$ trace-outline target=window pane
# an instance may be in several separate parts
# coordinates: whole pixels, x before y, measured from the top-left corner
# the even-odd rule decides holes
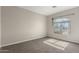
[[[54,26],[53,24],[54,28],[54,32],[57,33],[65,34],[66,33],[67,34],[68,33],[70,28],[68,27],[70,27],[70,23],[69,19],[65,18],[58,18],[53,20]]]

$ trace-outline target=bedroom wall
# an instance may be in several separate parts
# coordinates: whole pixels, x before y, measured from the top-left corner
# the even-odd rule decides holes
[[[47,31],[48,34],[46,34],[50,37],[52,37],[60,39],[74,42],[79,43],[79,7],[72,9],[61,12],[57,13],[53,15],[48,16],[47,19],[48,17],[47,23],[48,21],[47,29],[48,33]],[[52,20],[51,21],[52,17],[62,16],[63,15],[72,14],[70,13],[75,13],[75,15],[67,16],[66,17],[70,19],[71,25],[71,32],[67,35],[58,34],[54,33],[53,29]]]
[[[1,5],[0,7],[0,48],[1,46]]]
[[[35,13],[21,8],[17,7],[12,7],[8,6],[10,7],[6,6],[8,7],[2,7],[2,39],[1,43],[2,41],[2,46],[5,46],[17,43],[27,41],[36,39],[41,38],[46,36],[46,17],[42,15],[38,14]]]

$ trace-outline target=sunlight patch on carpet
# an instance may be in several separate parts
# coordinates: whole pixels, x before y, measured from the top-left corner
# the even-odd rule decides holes
[[[56,48],[61,50],[65,50],[65,49],[69,44],[69,42],[62,41],[54,39],[50,39],[43,41],[43,42],[48,45]]]

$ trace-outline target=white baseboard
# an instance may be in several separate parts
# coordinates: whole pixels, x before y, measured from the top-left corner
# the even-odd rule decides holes
[[[11,45],[20,43],[33,40],[41,38],[46,37],[46,35],[41,35],[43,36],[38,36],[34,38],[30,38],[29,40],[24,40],[11,43],[7,44],[5,44],[1,46],[0,47],[3,47]]]

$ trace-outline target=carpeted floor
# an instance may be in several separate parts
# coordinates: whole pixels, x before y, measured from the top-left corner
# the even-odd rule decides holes
[[[15,44],[15,45],[10,45],[10,46],[4,47],[0,50],[0,53],[79,53],[79,45],[78,44],[70,43],[70,42],[67,42],[67,44],[66,43],[64,44],[64,43],[61,43],[62,42],[61,40],[59,40],[60,42],[55,44],[57,44],[57,46],[55,47],[55,45],[54,46],[52,46],[45,43],[44,42],[48,40],[50,41],[50,39],[52,39],[52,42],[55,42],[56,40],[54,40],[52,38],[45,37],[45,38],[40,38],[40,39],[32,40],[32,41],[23,42],[23,43]],[[62,46],[66,48],[62,49],[57,48],[58,45],[60,45],[61,46],[61,44],[63,44]],[[62,41],[65,42],[65,41]],[[66,47],[65,47],[66,46]]]

